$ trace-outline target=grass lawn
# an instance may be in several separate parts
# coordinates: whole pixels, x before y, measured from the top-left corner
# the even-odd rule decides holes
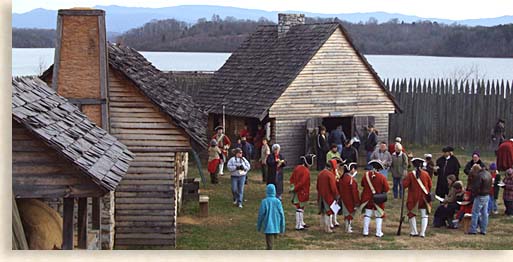
[[[504,217],[504,207],[502,199],[502,189],[498,201],[500,215],[490,215],[488,235],[465,235],[461,229],[451,230],[443,228],[437,229],[431,227],[432,219],[431,214],[426,239],[409,237],[409,227],[407,221],[403,225],[401,237],[396,235],[400,214],[401,201],[392,199],[392,192],[389,192],[389,200],[386,204],[387,217],[384,221],[383,226],[384,237],[380,239],[373,237],[376,228],[373,219],[370,228],[370,237],[365,237],[361,235],[363,216],[355,217],[352,234],[343,233],[343,228],[337,228],[334,234],[326,234],[320,231],[316,204],[317,194],[315,188],[317,171],[311,169],[311,189],[310,200],[305,211],[305,222],[311,226],[307,231],[294,231],[295,209],[290,202],[290,194],[284,193],[283,202],[286,218],[286,232],[275,241],[274,249],[386,249],[390,250],[407,249],[513,249],[513,217]],[[210,196],[209,218],[198,218],[199,207],[197,202],[186,202],[178,219],[177,249],[242,249],[246,250],[265,249],[265,239],[263,234],[256,231],[256,223],[260,202],[265,196],[265,185],[261,182],[261,176],[259,170],[252,170],[249,176],[249,183],[245,188],[244,196],[246,200],[242,209],[233,206],[231,197],[230,178],[228,174],[220,177],[220,184],[216,185],[208,184],[201,188],[201,193]],[[432,153],[435,159],[440,155],[441,146],[425,148],[415,146],[409,146],[405,148],[421,158],[424,153]],[[458,148],[455,153],[463,167],[469,159],[472,149]],[[482,152],[482,159],[488,164],[496,159],[492,153]],[[291,169],[285,171],[284,186],[286,192],[288,188]],[[197,170],[191,166],[188,177],[199,177]],[[466,185],[466,176],[461,168],[460,177]],[[362,180],[363,169],[358,172],[358,181]],[[392,179],[389,173],[389,183],[392,188]],[[340,215],[338,221],[343,225],[343,219]],[[435,202],[433,212],[439,204]],[[418,228],[420,231],[420,219],[418,219]],[[432,184],[436,186],[436,176]]]

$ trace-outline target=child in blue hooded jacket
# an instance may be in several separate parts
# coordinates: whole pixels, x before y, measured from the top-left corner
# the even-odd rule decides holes
[[[266,190],[267,197],[262,200],[258,215],[257,228],[257,232],[262,232],[266,235],[266,240],[267,250],[272,250],[273,240],[277,234],[285,232],[285,217],[284,212],[281,201],[276,197],[276,189],[274,184],[268,184]]]

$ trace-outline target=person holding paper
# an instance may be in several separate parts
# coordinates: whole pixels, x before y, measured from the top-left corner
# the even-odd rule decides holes
[[[380,160],[372,160],[367,164],[373,168],[366,173],[362,179],[361,184],[363,188],[361,199],[362,204],[361,207],[366,209],[365,210],[363,225],[363,235],[368,237],[369,231],[369,226],[373,212],[376,220],[376,237],[383,237],[382,226],[382,222],[385,217],[385,201],[377,204],[374,199],[376,195],[382,196],[386,196],[386,194],[390,189],[386,177],[377,171],[384,169],[384,167]]]
[[[432,185],[432,181],[428,173],[421,168],[425,160],[419,158],[412,159],[412,163],[416,170],[410,171],[403,181],[404,189],[408,189],[408,195],[406,207],[407,207],[410,227],[410,236],[419,236],[424,238],[428,223],[428,214],[430,213],[432,200],[430,192]],[[416,214],[412,211],[416,208],[419,210],[421,215],[421,228],[420,235],[417,230],[416,219]]]
[[[296,208],[296,223],[295,230],[303,230],[309,227],[305,224],[303,215],[305,206],[309,199],[310,191],[310,171],[309,169],[312,165],[315,157],[312,153],[305,156],[301,156],[302,164],[295,167],[292,173],[290,180],[290,191],[292,194],[292,202]]]
[[[320,220],[321,230],[327,233],[331,233],[333,232],[330,226],[330,215],[333,215],[334,211],[331,209],[331,205],[340,198],[336,184],[335,171],[340,162],[335,159],[331,159],[327,164],[325,169],[320,172],[317,178],[317,185],[316,185],[318,196],[318,200],[319,214],[321,214]]]
[[[436,227],[448,226],[448,228],[453,229],[457,228],[456,224],[458,220],[454,220],[454,215],[456,211],[460,208],[457,202],[459,200],[463,200],[463,195],[464,193],[463,188],[463,184],[461,181],[457,181],[455,175],[449,175],[447,178],[447,182],[450,188],[448,195],[443,199],[438,196],[435,197],[441,201],[441,202],[434,215],[434,219],[433,226]]]
[[[342,208],[342,212],[344,216],[345,228],[347,233],[352,233],[352,224],[353,218],[360,204],[360,200],[358,188],[358,184],[355,178],[357,174],[357,163],[353,163],[345,164],[343,169],[343,174],[337,184],[338,188],[339,195],[341,196]]]

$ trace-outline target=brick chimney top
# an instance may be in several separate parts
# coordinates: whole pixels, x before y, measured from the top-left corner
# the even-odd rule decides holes
[[[301,24],[305,24],[305,15],[303,14],[287,14],[279,13],[278,16],[278,37],[283,37],[289,30],[292,26]]]
[[[58,15],[65,15],[84,16],[105,16],[105,11],[100,9],[96,9],[85,7],[73,7],[75,8],[65,9],[59,9],[58,11]]]

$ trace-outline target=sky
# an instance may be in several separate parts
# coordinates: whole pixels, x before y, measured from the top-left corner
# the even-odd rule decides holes
[[[53,0],[49,1],[33,0],[12,0],[12,13],[24,13],[36,8],[57,9],[75,7],[91,7],[95,5],[118,5],[123,6],[156,8],[183,5],[212,5],[229,6],[252,9],[259,9],[269,11],[284,11],[289,10],[322,13],[341,13],[372,12],[379,11],[409,15],[413,15],[425,18],[434,18],[458,20],[468,19],[489,18],[507,15],[513,15],[513,0],[507,0],[212,0],[208,1],[202,0],[120,0]]]

